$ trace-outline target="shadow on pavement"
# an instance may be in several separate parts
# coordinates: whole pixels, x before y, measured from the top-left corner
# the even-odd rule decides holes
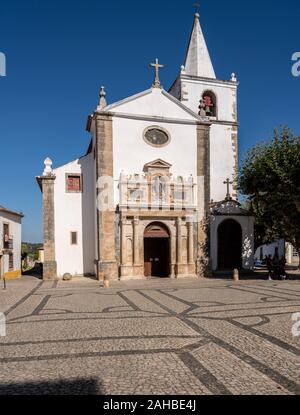
[[[0,384],[0,395],[4,396],[11,395],[35,395],[39,396],[44,395],[102,395],[101,391],[99,387],[99,383],[94,379],[79,379],[75,380],[64,381],[50,382],[17,383]]]

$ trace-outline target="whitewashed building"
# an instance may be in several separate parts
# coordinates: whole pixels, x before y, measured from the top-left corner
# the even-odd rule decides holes
[[[255,261],[262,261],[271,254],[272,259],[276,254],[280,258],[285,257],[287,265],[294,266],[299,266],[299,256],[297,250],[291,244],[287,242],[283,239],[279,239],[272,243],[264,245],[260,247],[256,250],[255,257]]]
[[[235,180],[238,164],[238,134],[237,95],[238,83],[234,73],[227,82],[217,79],[201,28],[198,13],[194,20],[185,60],[173,85],[167,93],[160,84],[159,71],[162,67],[157,60],[151,66],[155,71],[155,78],[152,86],[144,91],[108,106],[105,89],[101,87],[99,104],[92,115],[88,117],[87,130],[92,137],[86,155],[61,167],[53,169],[51,159],[46,159],[44,174],[37,179],[43,194],[44,218],[44,279],[62,277],[66,272],[75,275],[97,275],[100,280],[105,276],[114,279],[140,279],[150,277],[201,277],[215,269],[252,268],[254,255],[253,230],[254,219],[239,206]]]
[[[22,223],[23,214],[12,211],[0,205],[0,278],[11,279],[19,278],[22,274],[21,269],[21,245]]]
[[[298,251],[297,250],[292,244],[288,243],[285,244],[286,260],[288,265],[297,266],[299,266],[299,260],[300,260]]]

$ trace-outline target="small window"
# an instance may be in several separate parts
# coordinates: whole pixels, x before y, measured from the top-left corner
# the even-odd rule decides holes
[[[77,232],[71,232],[71,245],[77,245],[78,241]]]
[[[10,253],[9,256],[9,271],[13,271],[14,269],[14,257],[12,253]]]
[[[82,192],[82,176],[80,175],[67,174],[66,177],[66,189],[67,193],[78,193]]]
[[[3,245],[4,249],[9,249],[9,224],[4,223],[3,226]]]

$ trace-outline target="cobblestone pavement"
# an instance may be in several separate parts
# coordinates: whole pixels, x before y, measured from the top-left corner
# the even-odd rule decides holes
[[[101,288],[99,282],[87,279],[77,279],[70,282],[43,282],[30,277],[25,277],[21,280],[9,282],[7,291],[0,290],[0,312],[5,312],[7,320],[7,337],[0,337],[0,394],[183,394],[207,395],[212,394],[270,394],[275,395],[300,394],[300,338],[292,337],[292,314],[300,311],[300,282],[245,281],[236,283],[223,280],[160,280],[114,283],[110,289]]]

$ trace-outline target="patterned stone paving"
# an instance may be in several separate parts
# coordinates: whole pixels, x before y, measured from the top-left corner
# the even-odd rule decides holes
[[[243,281],[236,283],[223,280],[182,281],[170,280],[156,280],[141,282],[114,283],[111,288],[106,290],[96,281],[81,278],[68,282],[42,282],[29,276],[21,280],[9,282],[7,291],[0,290],[0,312],[5,312],[7,320],[7,337],[0,337],[0,394],[142,394],[219,395],[242,394],[298,395],[300,391],[300,339],[292,336],[292,314],[300,311],[300,283],[296,281],[277,282],[261,281]]]

